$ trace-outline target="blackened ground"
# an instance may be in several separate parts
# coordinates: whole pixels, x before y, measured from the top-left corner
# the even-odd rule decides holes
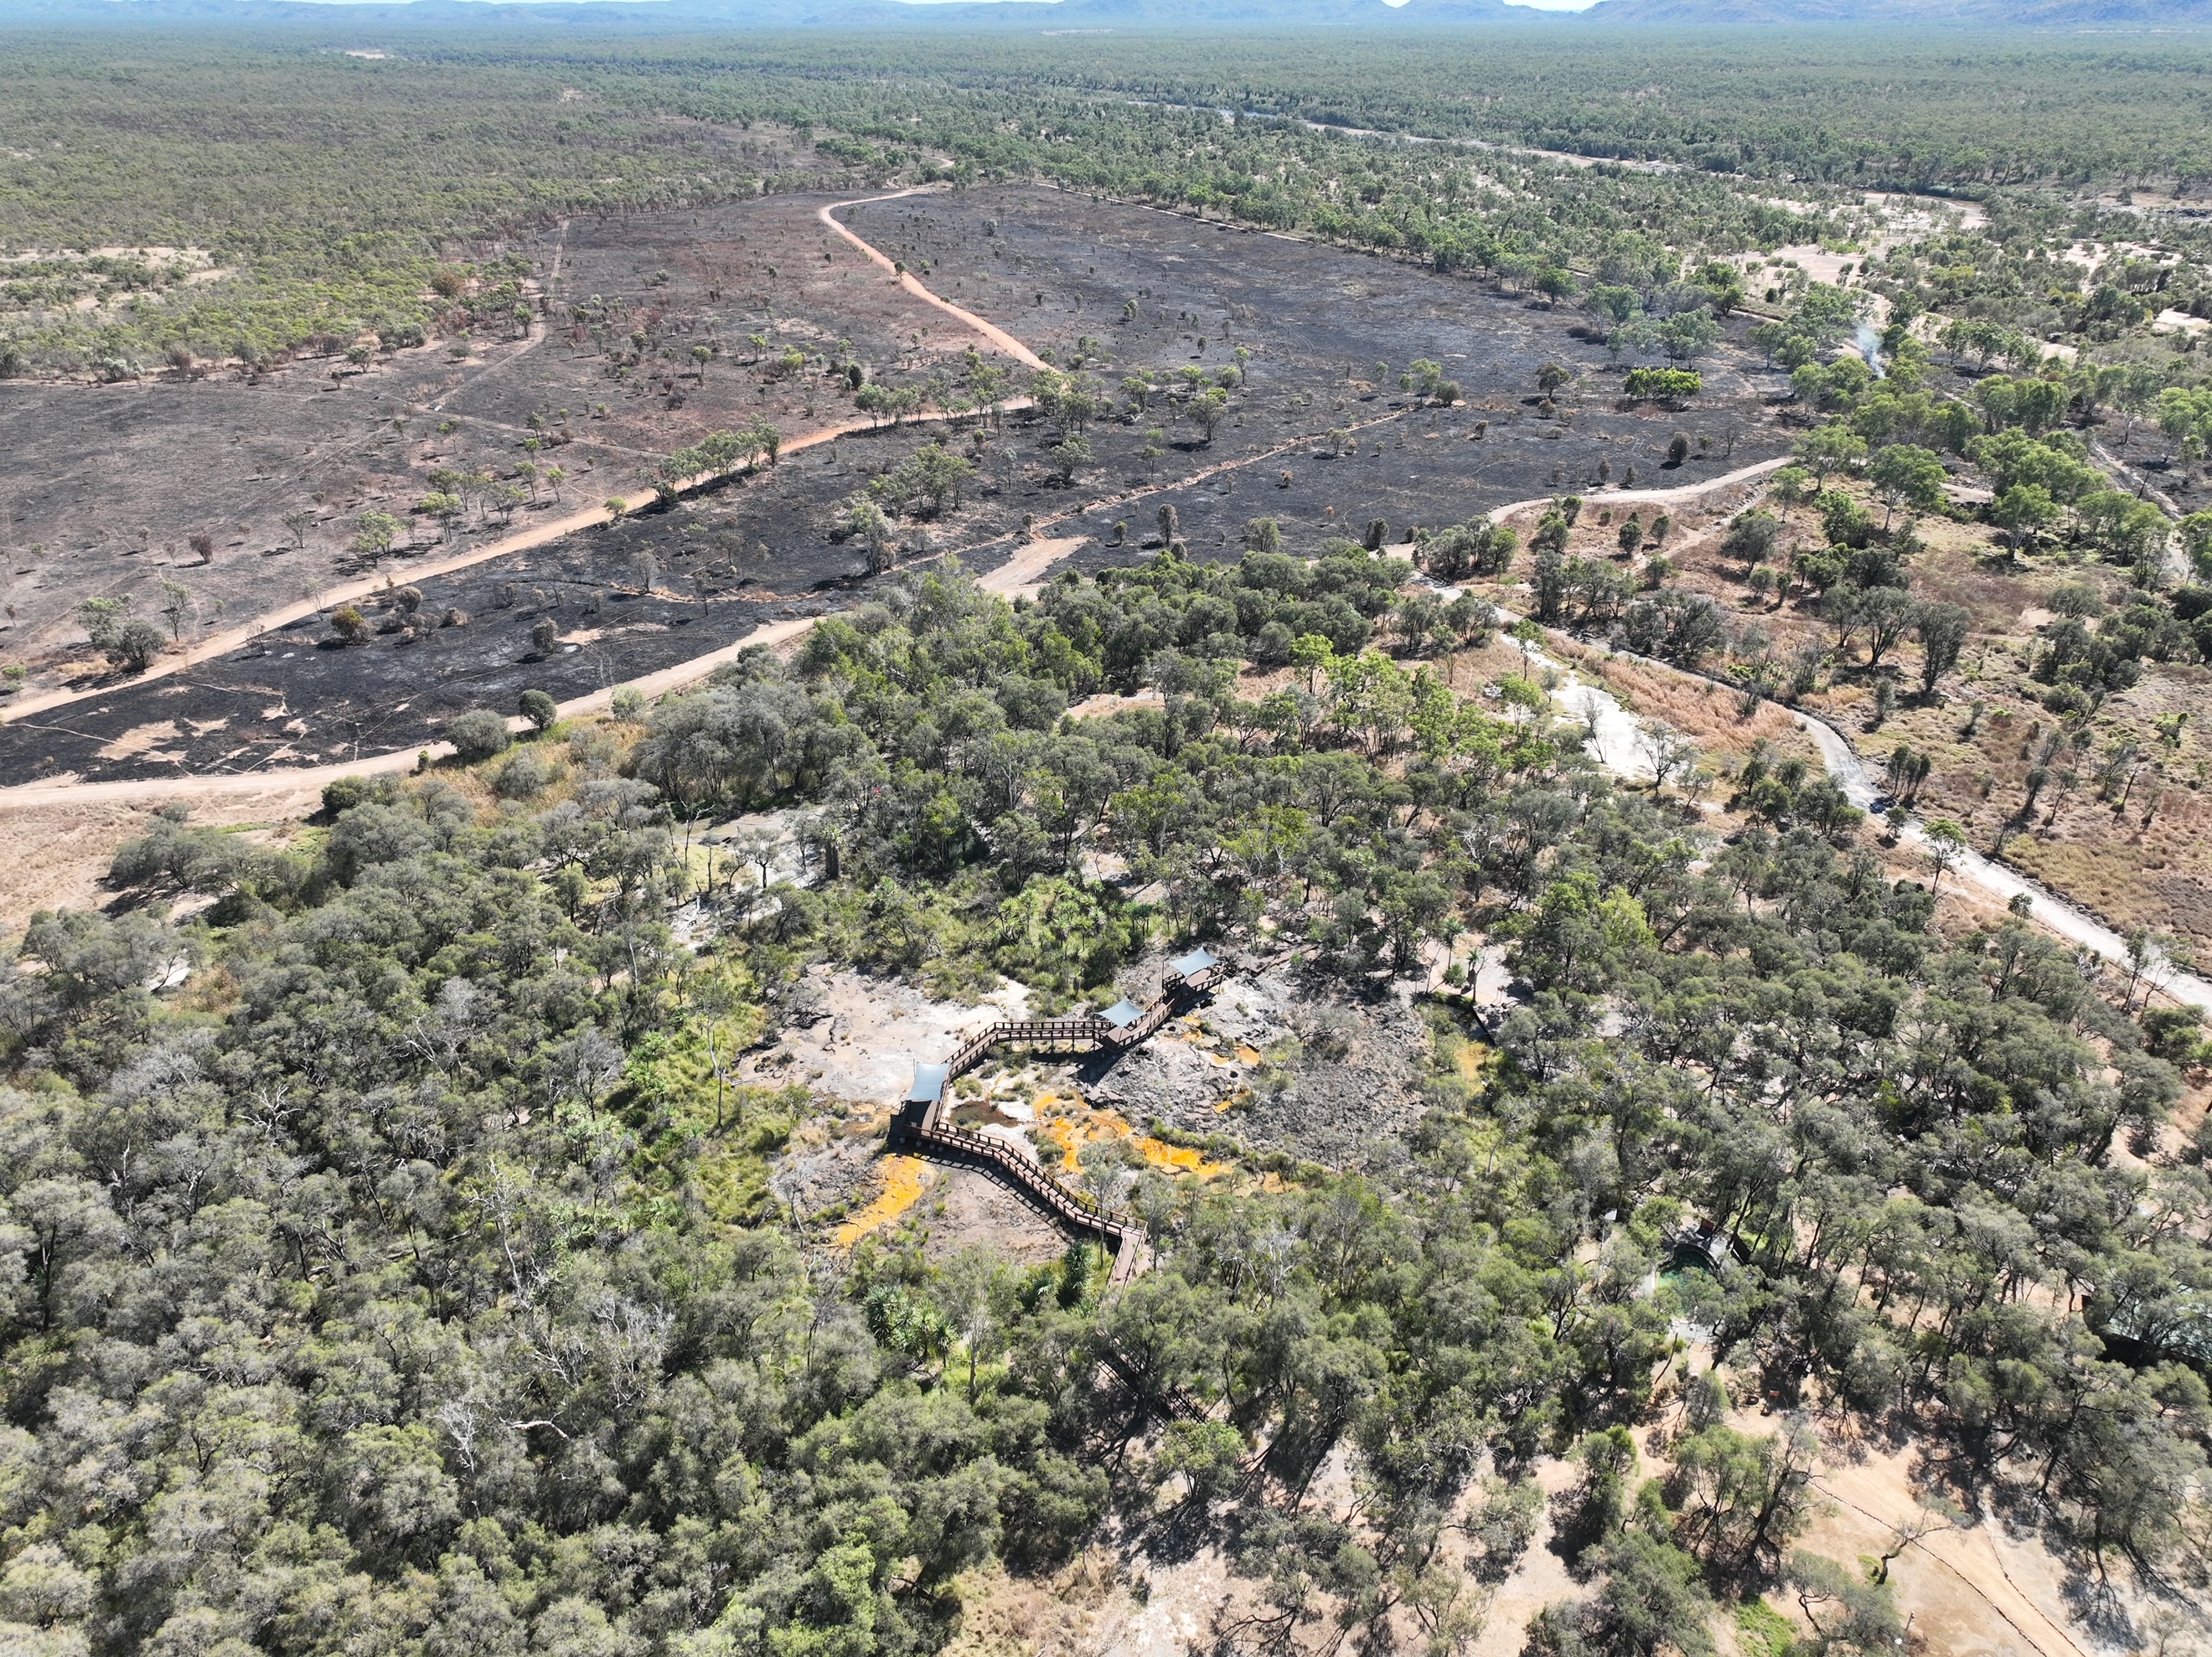
[[[837,503],[925,440],[919,433],[887,431],[792,456],[771,472],[706,491],[672,510],[646,513],[453,573],[411,583],[403,560],[391,565],[391,600],[356,606],[380,631],[362,645],[339,644],[326,615],[267,633],[252,646],[190,671],[0,726],[0,777],[14,782],[71,773],[87,780],[254,770],[266,765],[318,763],[434,742],[453,714],[478,707],[513,713],[522,690],[540,688],[562,701],[713,652],[773,620],[846,607],[863,571],[858,549],[831,539]],[[955,519],[969,541],[1006,534],[1018,520],[981,495]],[[561,641],[540,652],[531,638],[539,620],[550,619]],[[410,613],[398,603],[410,585],[422,596]]]
[[[1616,483],[1693,483],[1782,451],[1790,438],[1763,404],[1778,387],[1737,347],[1704,367],[1713,394],[1684,414],[1618,410],[1604,351],[1571,335],[1574,317],[1393,262],[1045,190],[994,190],[873,203],[848,213],[856,229],[946,295],[1068,361],[1079,335],[1097,338],[1109,386],[1127,371],[1224,367],[1238,343],[1252,353],[1246,383],[1211,442],[1164,407],[1089,428],[1091,460],[1064,487],[1048,453],[1065,433],[1014,416],[1000,429],[881,429],[790,455],[773,472],[705,492],[680,505],[422,583],[416,638],[404,640],[397,611],[364,606],[385,631],[363,646],[337,646],[325,616],[302,622],[219,664],[0,727],[0,780],[124,778],[330,761],[429,743],[465,707],[511,711],[526,688],[568,698],[710,652],[773,619],[850,607],[869,587],[856,548],[839,538],[839,507],[876,476],[939,437],[976,459],[980,476],[956,510],[901,525],[907,561],[955,552],[977,574],[1006,561],[1025,533],[1081,538],[1072,561],[1086,570],[1135,560],[1168,503],[1197,557],[1237,557],[1250,519],[1273,518],[1297,553],[1383,518],[1395,541],[1416,525],[1441,528],[1508,501],[1596,486],[1601,464]],[[1424,355],[1458,379],[1468,407],[1422,410],[1395,390],[1395,371]],[[1538,416],[1534,375],[1554,359],[1584,376],[1565,422]],[[1664,464],[1675,430],[1709,442],[1678,468]],[[550,617],[562,643],[543,653],[529,640],[538,619]],[[1337,428],[1358,437],[1356,450],[1332,458],[1324,434]],[[655,228],[658,251],[686,214]],[[428,627],[453,610],[466,624]],[[1145,453],[1157,427],[1164,453]]]
[[[165,370],[121,385],[0,380],[0,540],[12,554],[0,571],[0,659],[52,667],[80,634],[71,617],[85,597],[134,594],[143,615],[160,606],[159,579],[189,587],[205,625],[315,593],[349,572],[354,519],[368,508],[405,515],[439,467],[507,474],[533,442],[539,464],[561,465],[590,499],[629,492],[641,467],[714,429],[768,417],[790,438],[853,415],[823,376],[767,377],[750,336],[762,335],[770,360],[792,346],[833,353],[840,340],[878,377],[890,378],[958,352],[944,314],[905,291],[817,219],[819,208],[848,194],[764,197],[661,215],[577,219],[516,242],[481,245],[473,257],[527,252],[548,307],[521,333],[507,324],[478,330],[471,349],[456,360],[449,341],[374,356],[361,373],[332,356],[305,356],[252,379],[234,367],[186,379]],[[614,357],[641,329],[653,339],[647,360],[617,374]],[[311,508],[320,519],[297,544],[283,518]],[[570,307],[609,317],[605,350]],[[216,561],[204,564],[188,547],[192,533],[211,537]],[[915,333],[934,325],[939,339],[917,348]],[[702,367],[690,356],[701,343],[717,353]]]
[[[1571,331],[1585,318],[1401,263],[1054,191],[1016,187],[908,198],[847,210],[844,220],[943,294],[1066,363],[1086,336],[1112,366],[1093,371],[1110,388],[1125,374],[1226,367],[1240,345],[1251,354],[1238,406],[1204,453],[1239,467],[1180,489],[1103,502],[1080,522],[1103,538],[1116,520],[1148,531],[1159,503],[1175,504],[1194,555],[1235,553],[1249,519],[1273,517],[1295,551],[1384,518],[1398,539],[1413,525],[1442,527],[1508,501],[1599,487],[1601,464],[1615,483],[1691,484],[1783,451],[1790,440],[1768,408],[1785,384],[1740,344],[1748,321],[1731,325],[1738,342],[1701,367],[1710,391],[1687,411],[1617,408],[1621,364]],[[1131,426],[1092,430],[1104,483],[1126,487],[1149,426],[1195,448],[1199,434],[1158,407]],[[1396,377],[1416,358],[1436,361],[1460,386],[1468,407],[1437,412],[1410,408]],[[1565,364],[1582,378],[1560,400],[1571,420],[1539,418],[1536,373],[1547,361]],[[1322,433],[1362,428],[1358,458],[1328,459]],[[1677,468],[1666,464],[1669,441],[1679,430],[1693,439],[1692,457]]]

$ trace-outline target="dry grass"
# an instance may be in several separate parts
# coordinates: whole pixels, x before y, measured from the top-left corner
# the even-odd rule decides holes
[[[1710,754],[1741,758],[1759,742],[1783,756],[1798,756],[1818,763],[1817,750],[1786,711],[1772,702],[1763,702],[1747,718],[1735,695],[1707,682],[1621,658],[1607,658],[1592,653],[1587,664],[1632,714],[1675,729],[1694,738]]]
[[[1878,731],[1864,731],[1863,713],[1843,723],[1862,753],[1876,770],[1899,744],[1931,757],[1935,767],[1914,804],[1923,816],[1958,821],[1978,847],[1990,849],[2005,835],[2005,859],[2122,928],[2152,926],[2212,940],[2212,798],[2202,774],[2207,748],[2190,728],[2172,750],[2160,744],[2154,724],[2160,713],[2203,707],[2201,668],[2153,667],[2141,687],[2112,701],[2090,725],[2094,745],[2084,754],[2067,746],[2046,759],[2043,750],[2060,723],[2027,698],[2020,683],[2007,677],[1973,685],[1987,705],[1978,721],[1960,701],[1904,707]],[[2135,744],[2141,769],[2121,810],[2119,798],[2101,798],[2094,773],[2125,744]],[[2022,817],[2028,773],[2039,762],[2051,774],[2031,819]]]
[[[958,1630],[945,1649],[944,1657],[1065,1657],[1102,1649],[1100,1624],[1119,1619],[1112,1614],[1127,1611],[1127,1595],[1120,1581],[1120,1562],[1110,1550],[1093,1546],[1063,1569],[1048,1575],[1016,1576],[997,1563],[967,1574],[957,1585],[961,1604]]]
[[[0,807],[0,836],[9,850],[0,859],[0,941],[19,936],[33,912],[41,909],[105,907],[115,896],[103,883],[115,852],[125,841],[143,835],[155,816],[150,806],[100,801],[83,804]],[[320,804],[319,792],[276,779],[265,794],[210,802],[194,810],[192,822],[211,826],[255,825],[255,839],[280,842],[299,831],[301,821]]]
[[[2126,602],[2127,584],[2122,572],[2057,552],[2016,565],[1999,554],[1986,527],[1929,518],[1917,526],[1923,549],[1911,561],[1915,592],[1965,605],[1974,631],[1943,700],[1926,705],[1911,694],[1921,668],[1917,644],[1905,641],[1884,662],[1899,705],[1879,729],[1869,729],[1875,683],[1857,649],[1803,705],[1832,719],[1876,774],[1900,744],[1931,758],[1934,767],[1915,804],[1921,815],[1958,820],[1978,847],[1989,850],[2004,835],[2006,859],[2120,927],[2163,927],[2212,944],[2212,741],[2196,729],[2212,689],[2212,670],[2195,665],[2147,663],[2141,684],[2109,700],[2090,721],[2091,749],[2044,757],[2041,746],[2060,723],[2040,705],[2046,688],[2029,677],[2049,597],[2061,584],[2087,584],[2114,605]],[[1728,692],[1660,671],[1584,658],[1635,712],[1683,731],[1716,754],[1739,755],[1763,736],[1782,751],[1813,756],[1811,746],[1775,707],[1741,720]],[[1747,592],[1741,565],[1719,555],[1718,515],[1679,512],[1666,552],[1676,565],[1675,585],[1715,599],[1740,625],[1754,624],[1771,637],[1777,655],[1833,639],[1816,603],[1800,597],[1770,610]],[[2141,768],[2124,814],[2100,795],[2093,775],[2107,758],[2131,744]],[[1618,557],[1613,527],[1595,521],[1601,497],[1593,497],[1575,531],[1572,555]],[[2028,772],[2039,763],[2077,780],[2045,787],[2032,824],[2019,819]],[[1817,523],[1802,508],[1788,522],[1776,562],[1784,561],[1791,542],[1818,537]],[[2176,743],[2161,739],[2160,721],[2187,714]],[[1966,730],[1973,703],[1984,705],[1972,735]]]

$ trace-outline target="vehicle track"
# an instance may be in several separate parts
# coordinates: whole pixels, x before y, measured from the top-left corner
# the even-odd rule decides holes
[[[834,217],[835,212],[874,203],[942,192],[938,186],[920,186],[846,202],[824,204],[817,213],[822,223],[860,250],[872,263],[893,274],[900,288],[921,300],[957,319],[1001,350],[1031,368],[1042,369],[1049,366],[1024,343],[977,315],[934,294],[895,261],[872,246]]]
[[[343,776],[404,771],[452,751],[442,744],[398,750],[316,767],[108,782],[60,780],[0,789],[0,809],[103,801],[210,799],[266,790],[278,776],[310,786]],[[2125,961],[2126,942],[2092,914],[1986,858],[1969,852],[1956,867],[1956,877],[2003,901],[2028,894],[2035,918],[2056,933],[2108,960]],[[896,276],[903,288],[977,332],[994,348],[1034,367],[1048,366],[1014,337],[934,294],[832,216],[837,209],[934,191],[920,188],[826,204],[817,213],[822,222]],[[267,615],[161,663],[132,683],[172,675],[246,643],[268,628],[382,590],[381,582],[365,579]],[[647,696],[664,695],[702,682],[749,647],[785,644],[810,630],[817,618],[794,618],[765,625],[714,652],[625,683]],[[446,574],[611,520],[603,506],[586,509],[410,572],[415,577]],[[1848,742],[1824,720],[1791,710],[1817,746],[1828,771],[1857,804],[1869,804],[1878,792]],[[1747,465],[1707,482],[1673,488],[1606,490],[1605,501],[1663,504],[1680,503],[1759,479],[1790,462],[1784,456]],[[1070,542],[1039,538],[980,585],[1006,596],[1030,588],[1045,568],[1074,549]],[[1080,513],[1139,500],[1276,458],[1314,440],[1310,434],[1262,454],[1219,463],[1189,477],[1088,503]],[[0,724],[115,691],[109,686],[39,698],[0,713]],[[2164,992],[2189,1005],[2212,1009],[2212,982],[2177,971],[2163,982]],[[784,446],[788,453],[879,424],[865,419],[811,433]],[[617,687],[611,686],[560,705],[562,717],[605,713]],[[1506,503],[1487,514],[1492,523],[1544,505],[1550,496]],[[1040,522],[1029,534],[1081,514],[1072,511]],[[643,510],[659,498],[647,489],[630,512]],[[1403,417],[1401,410],[1363,424],[1361,429]],[[1904,837],[1920,844],[1925,835],[1908,827]]]

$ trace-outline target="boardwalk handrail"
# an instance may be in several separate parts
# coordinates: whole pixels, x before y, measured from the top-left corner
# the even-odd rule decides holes
[[[1127,1282],[1144,1241],[1142,1229],[1114,1219],[1080,1202],[1054,1179],[1030,1163],[1011,1147],[987,1136],[959,1130],[926,1128],[913,1132],[910,1143],[943,1156],[975,1161],[1006,1177],[1018,1189],[1069,1229],[1094,1234],[1115,1249],[1115,1268],[1109,1275],[1109,1286]],[[1127,1357],[1102,1328],[1098,1332],[1100,1357],[1144,1406],[1158,1411],[1170,1419],[1202,1420],[1207,1413],[1175,1387],[1149,1389]]]
[[[956,1052],[948,1065],[948,1083],[974,1068],[994,1047],[1000,1045],[1079,1046],[1086,1049],[1094,1048],[1114,1032],[1114,1027],[1103,1017],[1086,1017],[1049,1020],[1004,1020],[993,1023],[969,1038]]]
[[[1232,976],[1265,972],[1291,958],[1295,950],[1285,949],[1261,960],[1241,964],[1217,960],[1188,975],[1170,972],[1140,1018],[1125,1029],[1097,1015],[1048,1019],[998,1020],[968,1038],[947,1063],[947,1083],[972,1069],[994,1047],[1002,1045],[1079,1046],[1092,1051],[1104,1046],[1127,1051],[1156,1033],[1187,998],[1208,992]]]
[[[901,1138],[918,1147],[986,1162],[1005,1173],[1028,1196],[1066,1225],[1093,1233],[1117,1246],[1136,1235],[1136,1229],[1085,1203],[1057,1181],[1010,1147],[988,1136],[957,1129],[925,1126],[902,1133]]]
[[[1014,1044],[1128,1051],[1156,1033],[1188,998],[1206,993],[1232,976],[1265,972],[1288,961],[1296,951],[1285,949],[1260,961],[1239,964],[1216,961],[1186,975],[1170,972],[1142,1016],[1124,1029],[1103,1017],[999,1020],[969,1037],[947,1062],[939,1089],[919,1116],[894,1116],[890,1138],[894,1147],[982,1165],[1060,1227],[1080,1235],[1095,1236],[1115,1251],[1109,1287],[1127,1284],[1150,1263],[1143,1231],[1093,1207],[1013,1147],[994,1138],[948,1125],[944,1120],[952,1081],[975,1067],[997,1046]],[[1202,1420],[1207,1413],[1173,1387],[1149,1392],[1133,1367],[1102,1329],[1099,1340],[1103,1360],[1141,1404],[1174,1419]]]
[[[934,1096],[912,1094],[908,1102],[925,1105],[918,1118],[895,1116],[890,1133],[892,1144],[920,1152],[977,1162],[997,1174],[1055,1223],[1079,1234],[1095,1235],[1115,1249],[1115,1262],[1110,1282],[1123,1284],[1144,1268],[1142,1232],[1100,1212],[1030,1160],[1004,1143],[947,1123],[951,1082],[976,1066],[996,1047],[1012,1044],[1127,1052],[1154,1035],[1188,998],[1206,993],[1232,976],[1265,972],[1287,961],[1295,951],[1287,949],[1259,961],[1239,964],[1215,960],[1187,975],[1170,971],[1141,1017],[1124,1029],[1102,1016],[998,1020],[966,1039],[945,1064]]]

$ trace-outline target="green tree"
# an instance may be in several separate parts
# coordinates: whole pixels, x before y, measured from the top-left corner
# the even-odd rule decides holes
[[[94,598],[82,601],[78,607],[78,620],[86,628],[88,642],[114,666],[135,674],[145,671],[166,642],[159,627],[131,615],[131,596],[127,594],[116,598]]]
[[[1185,406],[1185,412],[1201,429],[1205,442],[1210,446],[1216,428],[1227,414],[1228,394],[1218,387],[1190,399]]]
[[[1875,1583],[1821,1556],[1798,1550],[1789,1557],[1787,1578],[1812,1632],[1811,1648],[1814,1657],[1840,1652],[1861,1654],[1865,1657],[1893,1653],[1904,1643],[1905,1627],[1886,1582]]]
[[[1884,447],[1875,455],[1869,469],[1869,479],[1886,506],[1885,531],[1896,509],[1901,507],[1919,513],[1939,510],[1944,503],[1947,476],[1940,458],[1928,450],[1905,443]]]
[[[558,719],[558,707],[550,695],[542,689],[532,689],[521,693],[519,701],[519,711],[530,723],[535,731],[542,735]]]
[[[506,719],[488,710],[476,709],[455,716],[447,725],[446,735],[463,763],[477,763],[506,751],[512,740]]]
[[[172,642],[180,642],[183,627],[194,615],[195,607],[190,591],[182,584],[164,579],[160,583],[163,597],[162,615],[170,622]]]
[[[1585,1603],[1548,1605],[1530,1624],[1526,1648],[1530,1657],[1658,1657],[1669,1651],[1685,1657],[1710,1657],[1716,1648],[1707,1624],[1715,1607],[1699,1580],[1699,1564],[1693,1557],[1641,1530],[1626,1531],[1595,1556],[1604,1575],[1595,1594]]]
[[[1925,830],[1931,863],[1935,871],[1935,877],[1931,884],[1931,892],[1937,890],[1943,874],[1959,865],[1967,850],[1965,831],[1954,821],[1946,818],[1931,821]]]
[[[866,548],[868,573],[874,574],[890,568],[894,560],[896,531],[890,520],[874,500],[862,495],[848,502],[843,512],[843,526],[848,535],[861,541]]]
[[[1062,488],[1072,486],[1076,472],[1091,463],[1092,456],[1087,440],[1078,435],[1065,440],[1049,451],[1056,476]]]
[[[1624,379],[1624,394],[1632,401],[1655,401],[1675,408],[1702,391],[1702,377],[1695,372],[1669,368],[1640,367],[1630,371]]]
[[[1290,658],[1291,665],[1307,675],[1309,694],[1318,694],[1321,679],[1334,667],[1336,653],[1332,641],[1326,635],[1309,634],[1298,636],[1291,646]]]
[[[1923,697],[1934,699],[1940,679],[1955,667],[1969,634],[1971,616],[1962,606],[1939,601],[1920,604],[1915,614],[1913,628],[1923,651],[1921,667],[1921,686]]]
[[[422,497],[417,505],[416,511],[438,520],[442,531],[450,531],[453,525],[465,514],[465,505],[459,495],[444,492],[433,492]]]
[[[1717,1568],[1732,1574],[1759,1564],[1779,1565],[1785,1545],[1810,1522],[1815,1501],[1811,1485],[1817,1442],[1809,1430],[1794,1424],[1779,1433],[1753,1436],[1717,1423],[1684,1439],[1676,1448],[1675,1470],[1670,1480],[1669,1505],[1677,1512],[1674,1539]]]
[[[391,549],[401,525],[400,520],[386,513],[372,510],[361,513],[356,520],[356,533],[351,544],[353,552],[373,565]]]
[[[1814,499],[1820,492],[1820,481],[1809,469],[1791,464],[1777,470],[1769,483],[1773,499],[1783,507],[1784,524],[1794,508]]]
[[[1825,487],[1827,478],[1838,471],[1853,471],[1864,462],[1869,450],[1865,439],[1838,421],[1822,427],[1799,441],[1795,452],[1798,461]]]
[[[2040,483],[2017,483],[1999,495],[1990,508],[1990,520],[2004,533],[2008,546],[2017,552],[2031,545],[2041,531],[2057,521],[2061,510],[2048,489]]]
[[[1779,538],[1781,525],[1772,515],[1754,509],[1740,514],[1731,522],[1723,539],[1721,549],[1723,555],[1740,561],[1748,568],[1760,563],[1771,555]]]

